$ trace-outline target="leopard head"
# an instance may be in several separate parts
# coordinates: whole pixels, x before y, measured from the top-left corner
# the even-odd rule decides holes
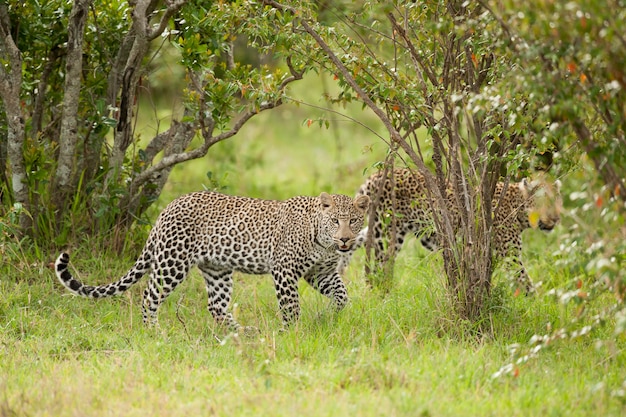
[[[560,214],[562,210],[562,200],[560,192],[560,181],[551,182],[542,177],[536,179],[531,181],[526,179],[519,183],[519,188],[525,201],[526,210],[518,215],[524,217],[519,219],[522,224],[527,224],[528,227],[537,228],[544,231],[550,231],[560,222]]]
[[[361,195],[354,198],[343,195],[330,195],[324,192],[318,197],[322,208],[322,228],[319,241],[329,242],[329,246],[334,246],[337,251],[342,252],[348,252],[353,248],[359,232],[362,228],[369,205],[371,199],[366,195]]]

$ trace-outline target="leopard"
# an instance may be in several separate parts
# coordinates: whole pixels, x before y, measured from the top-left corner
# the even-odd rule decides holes
[[[96,299],[118,295],[126,291],[148,273],[150,277],[143,294],[142,307],[143,322],[149,327],[158,325],[157,310],[172,291],[184,281],[192,267],[196,266],[203,277],[208,297],[208,309],[215,322],[233,331],[255,332],[254,326],[240,326],[229,308],[233,289],[233,272],[251,275],[271,274],[284,329],[299,319],[300,311],[298,281],[301,277],[318,292],[330,299],[333,310],[340,311],[348,302],[346,287],[336,269],[343,253],[353,250],[358,233],[362,229],[370,198],[365,195],[353,198],[345,195],[322,193],[315,197],[298,196],[283,200],[272,200],[230,195],[212,191],[198,191],[181,196],[169,203],[159,215],[138,258],[130,269],[115,282],[94,286],[85,284],[72,276],[69,270],[70,255],[66,251],[61,253],[55,261],[56,276],[63,286],[77,296]]]
[[[339,265],[340,274],[345,271],[355,250],[365,245],[372,227],[372,245],[375,263],[378,267],[389,260],[390,256],[386,250],[392,239],[392,229],[395,233],[394,248],[391,256],[396,256],[400,251],[407,236],[415,235],[426,249],[434,251],[440,247],[440,241],[435,229],[431,204],[428,195],[424,176],[415,169],[407,168],[395,168],[393,181],[382,170],[374,173],[366,179],[357,192],[357,196],[368,196],[373,200],[380,197],[379,203],[371,206],[373,223],[364,228],[359,234],[353,250],[345,254]],[[552,231],[560,221],[562,202],[560,194],[560,181],[551,182],[542,177],[532,180],[525,178],[518,182],[497,182],[492,205],[495,216],[493,223],[494,229],[493,240],[495,259],[506,260],[509,268],[519,271],[512,283],[529,294],[535,292],[536,288],[522,261],[522,232],[531,228],[536,228],[546,232]],[[455,214],[454,193],[449,183],[443,196],[452,212],[453,224],[459,216]],[[395,204],[391,203],[395,195]]]

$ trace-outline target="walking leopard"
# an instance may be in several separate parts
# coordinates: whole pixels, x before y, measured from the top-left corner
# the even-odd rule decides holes
[[[271,274],[284,326],[298,319],[300,310],[297,282],[301,277],[323,295],[329,297],[335,309],[341,310],[348,301],[346,289],[337,270],[342,254],[353,248],[357,234],[361,230],[370,200],[366,195],[353,198],[343,195],[322,193],[317,197],[298,196],[282,201],[257,199],[206,191],[187,194],[171,202],[160,214],[138,259],[126,274],[113,283],[96,286],[86,285],[74,278],[68,269],[69,255],[62,252],[55,262],[55,271],[60,282],[73,293],[82,297],[101,298],[120,294],[139,281],[147,272],[151,276],[143,295],[142,312],[144,322],[149,325],[156,325],[158,307],[176,287],[184,281],[193,266],[197,266],[203,276],[208,296],[208,309],[217,323],[225,325],[234,331],[242,328],[229,310],[233,286],[233,272],[237,271],[247,274]]]

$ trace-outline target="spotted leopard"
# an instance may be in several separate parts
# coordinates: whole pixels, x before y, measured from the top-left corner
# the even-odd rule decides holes
[[[373,248],[376,265],[380,265],[387,260],[385,248],[390,240],[392,225],[395,221],[395,255],[399,252],[407,235],[412,234],[418,237],[426,248],[434,251],[438,246],[438,239],[435,232],[430,203],[427,197],[425,179],[419,172],[406,168],[394,170],[395,195],[396,203],[392,211],[392,184],[389,178],[385,178],[383,172],[377,172],[370,176],[359,189],[357,196],[369,195],[372,200],[376,198],[379,188],[383,186],[373,223],[359,233],[356,244],[351,252],[345,254],[339,266],[340,271],[346,267],[354,250],[365,243],[369,227],[373,228]],[[528,228],[535,227],[545,231],[551,231],[560,220],[560,213],[562,204],[558,188],[560,183],[550,183],[544,180],[529,181],[525,180],[518,183],[509,183],[502,199],[500,199],[505,183],[497,183],[493,201],[494,219],[494,245],[496,258],[506,259],[519,271],[517,281],[528,292],[533,291],[533,285],[521,260],[522,240],[522,232]],[[448,188],[446,197],[450,203],[453,197],[452,190]],[[499,203],[501,208],[496,209]]]
[[[216,322],[238,331],[241,327],[228,310],[233,286],[233,270],[248,274],[272,274],[284,326],[298,319],[300,310],[297,282],[300,277],[322,294],[329,297],[337,310],[342,309],[348,301],[346,289],[336,269],[342,253],[352,249],[357,233],[361,230],[370,199],[366,196],[352,197],[322,193],[317,197],[298,196],[282,201],[266,200],[226,195],[214,192],[194,192],[174,200],[160,214],[139,257],[129,271],[116,282],[98,286],[85,285],[73,277],[68,269],[69,255],[63,252],[55,262],[56,275],[64,286],[76,295],[92,298],[101,298],[119,294],[127,290],[145,274],[150,272],[150,279],[143,295],[142,313],[144,322],[149,325],[157,324],[157,308],[186,277],[193,266],[198,267],[204,279],[208,296],[208,308]]]

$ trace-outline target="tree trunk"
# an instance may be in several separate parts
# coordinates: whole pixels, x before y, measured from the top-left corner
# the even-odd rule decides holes
[[[56,212],[58,224],[65,211],[67,201],[75,192],[75,162],[78,131],[78,112],[79,106],[82,74],[83,34],[89,8],[93,0],[75,0],[68,24],[68,34],[65,81],[59,144],[59,154],[57,162],[57,167],[52,184],[52,189],[56,191],[51,194],[51,203]]]
[[[149,42],[148,35],[148,15],[152,8],[152,3],[148,0],[138,0],[133,13],[133,25],[127,37],[132,40],[132,45],[128,51],[128,56],[122,67],[118,61],[116,85],[119,90],[119,104],[117,125],[115,129],[113,145],[109,161],[110,169],[106,176],[105,187],[109,184],[115,183],[121,173],[126,151],[132,142],[132,127],[133,113],[136,102],[137,88],[141,74],[141,63],[148,51]],[[113,99],[113,93],[109,89],[109,98]],[[128,48],[128,41],[123,43]]]
[[[20,53],[11,35],[7,4],[1,4],[0,9],[0,53],[2,60],[9,65],[0,65],[0,94],[2,98],[7,119],[7,156],[11,170],[11,190],[14,203],[20,204],[22,209],[19,216],[19,224],[23,233],[30,232],[32,225],[30,214],[29,194],[27,184],[27,173],[23,154],[25,138],[25,117],[22,113],[20,97],[22,82],[22,61]]]

